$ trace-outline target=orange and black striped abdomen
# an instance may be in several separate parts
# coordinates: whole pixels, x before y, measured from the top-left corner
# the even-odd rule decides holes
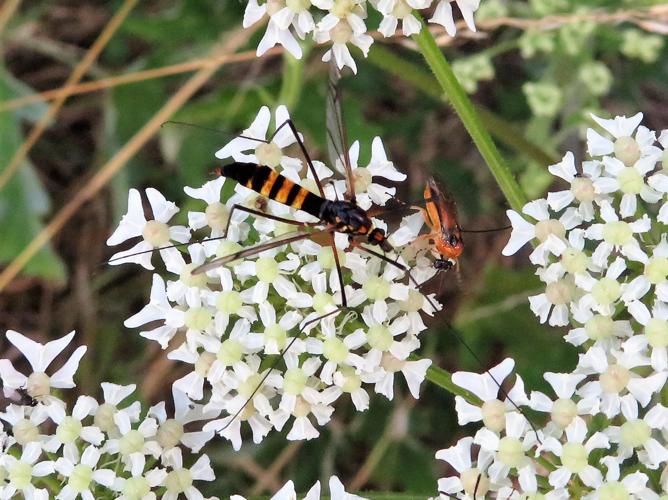
[[[289,206],[293,208],[302,210],[320,219],[322,207],[326,200],[288,179],[267,166],[241,162],[235,162],[222,167],[221,175],[235,180],[244,186],[255,191],[260,194],[278,202]]]

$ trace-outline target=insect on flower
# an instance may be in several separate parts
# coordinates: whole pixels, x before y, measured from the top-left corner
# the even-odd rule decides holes
[[[304,222],[267,213],[236,203],[231,209],[225,234],[229,228],[235,210],[243,211],[253,215],[296,226],[295,230],[254,246],[211,260],[192,270],[193,274],[198,274],[264,251],[307,239],[322,239],[331,247],[338,276],[341,294],[341,303],[337,308],[310,319],[302,324],[300,334],[309,326],[348,307],[339,254],[335,242],[335,232],[348,235],[348,248],[344,251],[358,250],[374,256],[404,272],[417,287],[417,283],[411,275],[407,266],[385,255],[394,250],[388,241],[385,231],[372,223],[372,216],[382,213],[383,207],[372,207],[367,211],[357,204],[353,168],[349,157],[337,83],[340,75],[336,67],[332,64],[329,85],[327,115],[328,146],[334,163],[341,163],[345,172],[345,192],[342,199],[328,199],[313,162],[293,122],[289,118],[277,127],[274,136],[284,127],[288,127],[294,136],[316,184],[317,194],[294,182],[268,166],[255,163],[235,161],[219,169],[220,175],[229,178],[269,199],[309,214],[319,220],[315,222]],[[300,335],[295,335],[271,365],[248,400],[259,390],[278,362],[290,349]],[[222,430],[229,426],[244,409],[244,404]],[[367,246],[378,246],[383,253],[373,250]]]
[[[26,388],[19,388],[11,392],[7,397],[10,401],[21,406],[26,406],[35,407],[39,402],[38,400],[29,395]]]
[[[449,270],[456,266],[459,258],[464,248],[463,244],[462,231],[457,221],[457,212],[454,200],[445,194],[434,178],[430,176],[424,190],[425,208],[417,207],[422,213],[426,224],[429,228],[430,232],[418,236],[416,241],[425,239],[432,243],[431,252],[435,259],[433,265],[436,270]]]

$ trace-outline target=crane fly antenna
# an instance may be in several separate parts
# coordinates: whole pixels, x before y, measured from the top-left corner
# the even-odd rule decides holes
[[[489,375],[492,380],[497,386],[502,396],[508,400],[512,405],[516,409],[522,414],[529,424],[535,435],[538,442],[542,445],[542,442],[535,426],[520,407],[511,399],[507,392],[489,370],[485,369],[485,373]],[[391,259],[386,256],[358,244],[357,243],[356,247],[387,262],[392,264],[401,269],[405,272],[411,282],[419,289],[419,285],[409,271],[408,267]],[[448,320],[443,320],[452,334],[465,348],[473,357],[480,366],[484,368],[484,364],[467,342],[463,338],[462,336]],[[441,309],[436,304],[426,293],[424,297],[433,309],[435,313]]]
[[[215,432],[221,432],[228,428],[236,419],[241,414],[245,408],[264,385],[264,384],[279,362],[290,350],[303,331],[309,326],[323,319],[333,315],[341,311],[343,308],[339,307],[339,308],[319,316],[308,321],[301,326],[298,334],[294,336],[288,344],[272,362],[263,376],[243,405],[230,417],[228,422],[221,428]]]
[[[265,143],[269,143],[270,141],[264,139],[231,133],[223,130],[192,123],[174,120],[170,120],[163,122],[160,126],[161,128],[167,125],[178,125],[207,131],[213,133],[228,137],[242,138],[245,139]]]
[[[512,406],[522,414],[529,424],[529,425],[534,433],[539,444],[542,444],[538,431],[533,423],[524,412],[510,397],[507,392],[489,370],[485,370],[485,373],[490,376],[490,377],[499,389],[499,392],[510,402]],[[485,367],[482,361],[477,355],[467,342],[463,338],[461,334],[454,327],[449,321],[444,320],[444,322],[450,332],[465,348],[477,362],[481,367]]]
[[[470,233],[487,233],[500,231],[505,230],[512,229],[512,225],[507,225],[497,228],[483,229],[475,230],[461,229],[461,232]]]

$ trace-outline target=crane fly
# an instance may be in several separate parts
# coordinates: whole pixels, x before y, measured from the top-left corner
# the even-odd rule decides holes
[[[383,210],[376,207],[366,211],[356,203],[355,182],[349,154],[341,108],[340,95],[337,84],[339,77],[338,71],[333,66],[329,84],[327,114],[327,140],[330,157],[334,165],[341,164],[344,170],[346,189],[342,199],[329,200],[326,196],[312,160],[293,122],[289,119],[279,126],[274,135],[284,126],[291,130],[317,186],[318,193],[313,192],[266,165],[236,161],[218,168],[219,175],[229,178],[267,198],[315,217],[318,222],[304,222],[265,213],[237,204],[233,205],[229,215],[225,235],[228,231],[234,210],[244,211],[258,217],[262,217],[296,226],[296,231],[279,236],[273,239],[228,255],[216,258],[194,269],[192,274],[198,274],[261,252],[303,240],[325,237],[334,257],[341,294],[341,304],[335,309],[308,320],[301,325],[300,332],[293,337],[263,375],[257,386],[245,402],[217,432],[221,432],[232,424],[261,388],[279,361],[290,349],[307,327],[348,307],[340,260],[334,237],[335,233],[348,235],[348,247],[345,251],[357,249],[380,259],[404,272],[417,287],[417,283],[406,266],[367,246],[377,247],[384,252],[393,252],[384,230],[373,225],[372,216]]]
[[[431,252],[434,257],[433,267],[438,270],[449,270],[456,266],[464,248],[461,228],[458,223],[456,206],[454,200],[445,194],[434,178],[430,177],[427,182],[424,190],[425,208],[416,207],[422,212],[424,220],[430,231],[420,236],[416,239],[425,239],[432,243]]]

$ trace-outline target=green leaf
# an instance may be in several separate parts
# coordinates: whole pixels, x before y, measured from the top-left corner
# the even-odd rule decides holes
[[[2,238],[0,242],[0,262],[9,263],[19,254],[42,229],[42,217],[49,212],[50,201],[32,166],[27,160],[0,192],[0,225],[2,229]],[[46,245],[30,260],[23,270],[24,274],[58,282],[65,282],[65,266],[50,245]],[[4,113],[0,115],[0,165],[6,166],[22,142],[22,138],[19,132],[18,123],[20,114]],[[15,80],[0,65],[0,100],[13,99],[27,90],[17,87]],[[31,108],[35,114],[37,108]],[[23,116],[29,117],[24,111]],[[36,114],[31,118],[38,118]]]

